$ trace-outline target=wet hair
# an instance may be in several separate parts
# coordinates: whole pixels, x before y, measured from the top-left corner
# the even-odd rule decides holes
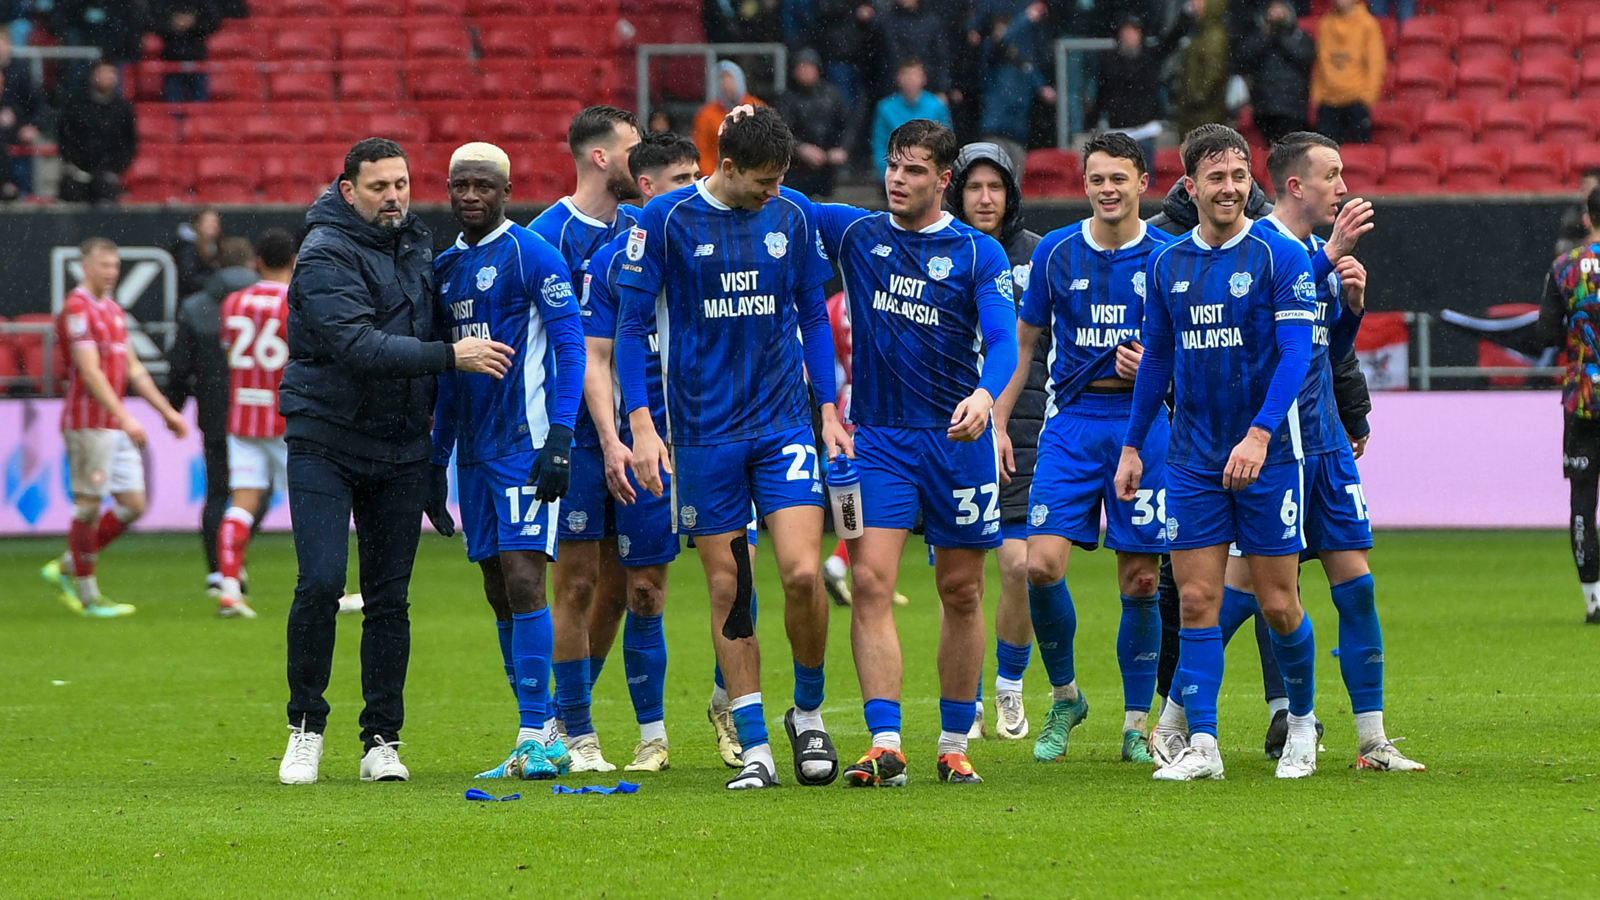
[[[239,237],[225,237],[219,243],[217,258],[218,263],[222,268],[237,267],[247,267],[256,259],[257,255],[255,248],[247,238]]]
[[[1249,145],[1237,131],[1224,125],[1203,124],[1190,131],[1183,141],[1181,153],[1186,175],[1194,177],[1202,161],[1220,159],[1230,150],[1237,151],[1248,164],[1251,158]]]
[[[647,171],[658,169],[680,162],[699,162],[700,156],[698,148],[692,140],[685,136],[669,131],[644,134],[630,153],[629,168],[631,176],[636,179]]]
[[[406,160],[406,154],[397,142],[386,138],[369,137],[354,144],[345,157],[342,180],[355,183],[362,163],[375,163],[383,159],[398,158]]]
[[[910,120],[895,129],[890,136],[885,161],[894,159],[913,147],[928,150],[937,172],[947,171],[952,167],[960,151],[960,146],[953,131],[948,127],[929,119],[920,118]]]
[[[596,105],[585,108],[575,115],[569,125],[567,142],[573,156],[580,156],[597,143],[612,140],[618,125],[628,125],[639,131],[638,119],[630,112],[608,105]]]
[[[256,238],[256,253],[262,265],[269,269],[282,269],[290,265],[294,258],[297,248],[294,236],[284,229],[273,228],[265,231]]]
[[[1340,146],[1337,142],[1323,135],[1307,131],[1298,131],[1286,135],[1272,146],[1267,161],[1268,175],[1276,194],[1282,196],[1286,188],[1287,178],[1293,175],[1305,176],[1308,152],[1315,147],[1324,147],[1338,152]]]
[[[738,169],[745,171],[769,168],[786,169],[791,163],[796,142],[791,131],[780,115],[771,107],[757,106],[752,113],[728,122],[718,140],[718,159],[730,159]]]
[[[97,252],[109,252],[115,254],[119,251],[117,244],[108,238],[96,236],[86,239],[79,246],[79,253],[80,259],[86,259]]]
[[[1120,132],[1105,132],[1092,135],[1082,150],[1082,160],[1086,170],[1090,155],[1098,152],[1114,158],[1128,159],[1133,162],[1137,173],[1142,176],[1148,172],[1148,164],[1143,150],[1135,140]]]

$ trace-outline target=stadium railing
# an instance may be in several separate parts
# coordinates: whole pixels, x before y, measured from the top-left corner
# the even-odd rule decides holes
[[[1116,49],[1116,41],[1110,38],[1064,38],[1054,41],[1056,100],[1056,123],[1057,145],[1058,149],[1071,149],[1074,135],[1084,131],[1081,83],[1092,80],[1088,74],[1088,54]]]
[[[787,89],[788,51],[783,43],[734,43],[649,44],[641,44],[636,47],[637,97],[637,110],[642,122],[647,119],[651,111],[650,60],[657,57],[698,56],[704,58],[706,101],[715,100],[716,84],[716,67],[720,59],[730,56],[764,56],[772,58],[775,93],[780,94]]]
[[[1405,319],[1413,328],[1413,342],[1416,348],[1416,364],[1408,369],[1417,390],[1426,391],[1434,390],[1433,379],[1447,380],[1514,377],[1528,379],[1522,386],[1530,389],[1548,387],[1541,379],[1563,376],[1565,369],[1561,366],[1439,366],[1432,364],[1433,325],[1438,320],[1434,314],[1426,312],[1408,312]]]

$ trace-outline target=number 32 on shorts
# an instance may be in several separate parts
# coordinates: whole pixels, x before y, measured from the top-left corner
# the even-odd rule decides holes
[[[980,516],[980,509],[975,501],[980,494],[987,499],[981,514],[984,523],[998,520],[1001,514],[998,505],[999,485],[992,482],[977,488],[964,488],[952,490],[952,497],[957,503],[957,525],[970,525],[976,523]]]

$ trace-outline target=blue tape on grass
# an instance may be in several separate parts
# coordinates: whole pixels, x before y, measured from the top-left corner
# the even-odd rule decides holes
[[[595,786],[588,786],[577,788],[568,787],[563,785],[552,785],[552,792],[557,795],[566,794],[598,794],[602,795],[621,794],[633,794],[639,790],[640,785],[623,781],[615,787]]]
[[[464,796],[468,801],[495,802],[511,801],[520,799],[520,793],[515,793],[502,797],[497,797],[484,791],[477,789],[470,789],[465,792]]]

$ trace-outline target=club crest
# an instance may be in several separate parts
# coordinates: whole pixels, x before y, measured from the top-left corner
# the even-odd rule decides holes
[[[1031,274],[1031,262],[1025,264],[1019,265],[1012,268],[1011,275],[1016,289],[1026,291],[1029,285]]]
[[[1253,282],[1253,276],[1247,272],[1236,272],[1230,277],[1229,282],[1230,293],[1237,298],[1242,298],[1248,293]]]
[[[680,509],[680,520],[684,528],[694,528],[697,521],[697,511],[695,507],[691,506],[685,506]]]
[[[931,258],[927,264],[927,270],[930,277],[937,281],[943,281],[951,272],[954,264],[950,258],[940,256]]]
[[[777,259],[783,258],[787,254],[788,240],[787,236],[780,232],[770,232],[765,236],[764,241],[767,251],[772,258]]]
[[[576,534],[581,534],[586,530],[588,517],[586,512],[579,510],[574,510],[568,513],[567,520],[568,530]]]
[[[1132,283],[1135,293],[1142,298],[1146,298],[1146,274],[1143,270],[1135,272],[1132,276]]]

